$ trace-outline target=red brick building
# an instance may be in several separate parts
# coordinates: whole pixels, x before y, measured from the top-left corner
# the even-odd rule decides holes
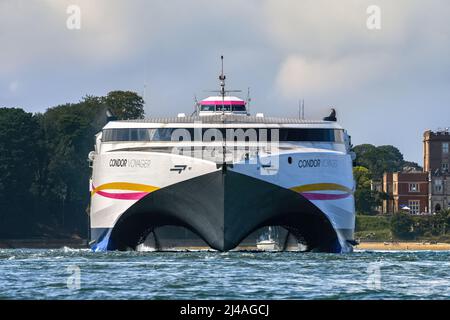
[[[428,213],[428,197],[428,173],[424,172],[419,172],[405,172],[385,173],[383,177],[383,191],[388,194],[389,199],[384,201],[383,206],[383,213],[389,213],[401,211],[407,209],[412,214]]]

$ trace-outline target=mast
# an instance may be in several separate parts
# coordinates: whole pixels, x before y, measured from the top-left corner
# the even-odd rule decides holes
[[[247,94],[247,105],[246,110],[247,108],[247,114],[250,114],[250,104],[251,100],[250,93],[250,87],[248,87]]]
[[[299,119],[303,120],[305,119],[304,116],[304,99],[300,99],[302,100],[299,100],[298,109],[298,115]]]
[[[224,103],[225,93],[225,82],[226,76],[224,75],[223,68],[223,55],[221,55],[221,73],[219,77],[221,89],[220,91],[222,99],[222,122],[225,123],[225,107]],[[223,143],[222,154],[223,152],[222,159],[222,168],[223,172],[226,172],[226,138],[223,139]]]
[[[224,100],[225,96],[225,82],[226,76],[224,75],[223,68],[223,55],[221,55],[221,73],[219,77],[220,83],[221,88],[220,91],[222,99],[222,114],[226,113],[225,112]]]
[[[304,99],[302,99],[302,120],[304,120],[305,119],[304,114]]]

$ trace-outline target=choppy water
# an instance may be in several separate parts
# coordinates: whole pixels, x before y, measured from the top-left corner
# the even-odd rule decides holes
[[[61,249],[57,250],[8,250],[0,250],[0,298],[5,299],[398,299],[450,299],[450,252],[358,252],[348,255],[304,253],[188,252],[168,253],[144,252],[127,252],[93,253],[88,250]]]

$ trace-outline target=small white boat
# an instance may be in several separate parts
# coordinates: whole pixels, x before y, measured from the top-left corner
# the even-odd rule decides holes
[[[273,240],[262,240],[257,243],[257,246],[258,250],[267,251],[279,251],[279,247],[277,243]]]
[[[272,231],[271,227],[269,227],[268,234],[268,239],[258,241],[257,244],[257,249],[263,251],[280,251],[280,248],[277,242],[272,237]]]

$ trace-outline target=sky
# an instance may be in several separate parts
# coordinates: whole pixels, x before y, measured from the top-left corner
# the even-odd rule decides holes
[[[450,0],[239,0],[189,0],[0,0],[0,107],[20,107],[30,112],[42,112],[55,105],[79,101],[86,95],[102,96],[113,90],[133,90],[144,96],[147,116],[174,115],[181,112],[190,113],[194,108],[194,97],[201,99],[209,95],[206,91],[217,89],[220,70],[220,55],[224,55],[228,89],[242,89],[242,97],[246,99],[248,87],[252,98],[251,112],[274,116],[298,116],[298,99],[305,99],[305,118],[319,119],[328,114],[331,106],[337,110],[338,121],[348,130],[354,144],[369,143],[377,145],[396,145],[407,159],[422,164],[422,138],[424,130],[450,127],[450,24],[448,20]],[[373,11],[366,12],[372,4],[379,8],[379,29],[367,28],[367,21],[373,18]],[[67,11],[72,4],[80,10],[80,29],[69,29],[68,24],[73,26],[73,11]]]

